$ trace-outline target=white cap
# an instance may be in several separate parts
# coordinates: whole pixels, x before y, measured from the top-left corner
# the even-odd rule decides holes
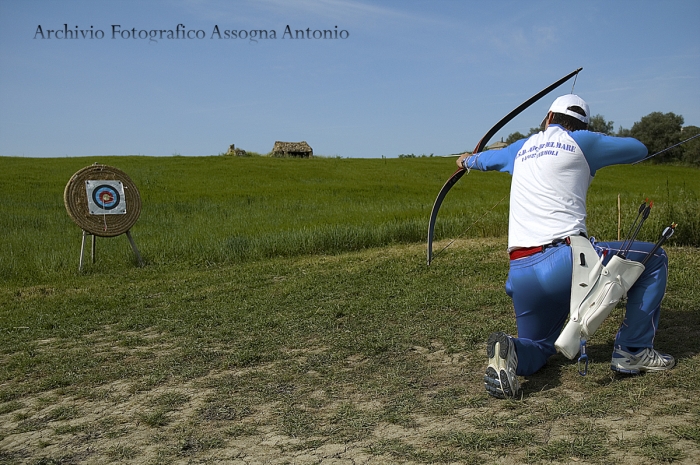
[[[574,94],[568,94],[557,98],[552,104],[549,111],[555,113],[559,113],[571,116],[587,124],[590,122],[590,113],[588,104],[580,97]],[[585,113],[585,116],[569,109],[569,107],[577,106],[583,109]]]

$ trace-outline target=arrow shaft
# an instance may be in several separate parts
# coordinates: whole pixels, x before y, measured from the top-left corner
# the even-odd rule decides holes
[[[700,133],[697,134],[689,138],[659,151],[652,155],[646,157],[633,163],[631,163],[631,165],[635,165],[636,164],[652,158],[671,149],[683,144],[698,137],[700,137]]]

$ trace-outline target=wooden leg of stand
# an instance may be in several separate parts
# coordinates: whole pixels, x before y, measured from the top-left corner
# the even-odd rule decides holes
[[[92,238],[91,250],[92,260],[92,264],[96,263],[95,262],[96,248],[96,237],[93,233]]]
[[[85,239],[86,239],[87,232],[83,230],[81,246],[79,264],[79,271],[82,271],[83,262],[84,254]]]
[[[129,229],[126,233],[126,234],[133,250],[136,256],[139,266],[143,266],[144,265],[140,254],[132,237]]]

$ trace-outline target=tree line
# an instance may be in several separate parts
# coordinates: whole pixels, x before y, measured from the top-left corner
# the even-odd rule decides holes
[[[646,145],[650,155],[662,150],[700,133],[700,128],[692,125],[684,126],[684,116],[672,113],[652,112],[634,123],[632,127],[628,129],[621,126],[614,132],[614,121],[607,121],[604,116],[599,114],[592,116],[589,125],[589,130],[609,135],[624,137],[634,137]],[[700,166],[700,136],[686,143],[658,155],[650,160],[651,163],[679,163]],[[519,132],[511,133],[504,142],[508,144],[527,137],[540,131],[541,127],[530,128],[529,134],[525,135]]]

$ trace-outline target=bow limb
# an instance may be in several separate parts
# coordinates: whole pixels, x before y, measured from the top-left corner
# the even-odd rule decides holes
[[[539,92],[521,104],[505,116],[490,129],[480,140],[473,153],[481,153],[485,147],[493,136],[509,122],[523,111],[561,85],[572,77],[578,74],[584,68],[578,68]],[[432,245],[434,234],[435,223],[439,209],[443,200],[449,191],[466,172],[464,168],[460,168],[454,173],[453,173],[441,189],[435,201],[431,212],[428,229],[427,258],[427,264],[430,265],[433,258]]]

